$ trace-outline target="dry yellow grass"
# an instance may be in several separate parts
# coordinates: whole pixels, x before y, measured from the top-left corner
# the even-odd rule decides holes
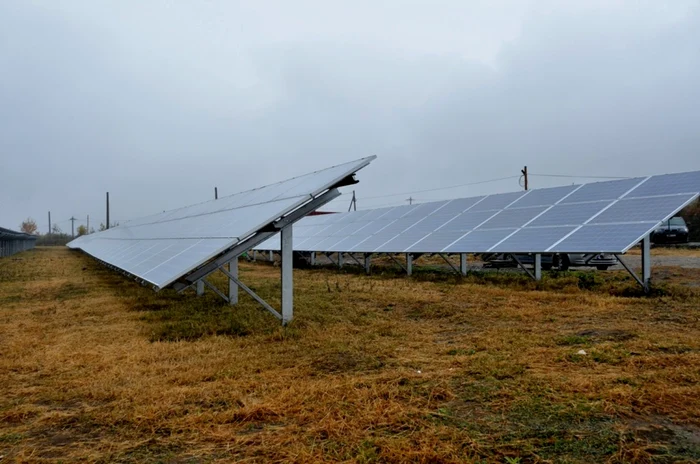
[[[209,292],[200,299],[191,294],[154,293],[106,269],[85,255],[58,248],[45,248],[0,261],[0,455],[13,462],[557,462],[691,462],[700,459],[700,331],[698,290],[669,284],[653,297],[613,296],[638,293],[623,273],[607,273],[605,280],[578,273],[548,277],[538,284],[516,275],[459,277],[439,275],[396,276],[389,272],[371,276],[328,270],[295,271],[295,321],[285,330],[246,297],[232,310]],[[241,263],[241,277],[264,296],[276,303],[278,268],[270,265]]]
[[[700,258],[700,249],[694,248],[690,248],[662,246],[655,246],[652,250],[652,255],[657,256],[689,257],[696,258]],[[628,254],[635,255],[641,255],[641,252],[639,248],[633,248],[627,252]]]

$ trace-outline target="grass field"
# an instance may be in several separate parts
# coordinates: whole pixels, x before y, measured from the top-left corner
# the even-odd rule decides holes
[[[623,272],[547,274],[539,284],[515,273],[469,275],[465,278],[440,273],[418,272],[411,279],[392,270],[366,277],[358,272],[321,269],[295,271],[295,321],[286,329],[244,295],[238,308],[227,307],[210,292],[198,299],[194,294],[153,293],[81,254],[60,248],[40,248],[0,262],[0,462],[370,462],[574,462],[697,462],[700,458],[700,289],[682,284],[700,279],[677,268],[654,269],[665,281],[647,298]],[[241,278],[274,305],[277,301],[279,268],[266,264],[241,263]]]

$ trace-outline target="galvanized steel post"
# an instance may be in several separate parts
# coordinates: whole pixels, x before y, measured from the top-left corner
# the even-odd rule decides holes
[[[648,291],[650,287],[651,277],[651,255],[650,251],[651,247],[650,239],[650,235],[648,235],[643,238],[641,243],[642,251],[641,255],[642,269],[642,280],[643,286],[645,291]]]
[[[229,304],[233,305],[238,304],[239,296],[238,286],[233,279],[229,279],[229,294],[228,296],[229,300]],[[237,279],[239,275],[238,270],[238,256],[229,262],[229,273]]]
[[[468,268],[467,267],[467,254],[465,253],[460,253],[460,272],[462,276],[466,276]]]
[[[282,322],[284,326],[293,319],[293,239],[292,224],[282,228],[281,233],[281,281],[282,285],[281,294],[281,306]]]

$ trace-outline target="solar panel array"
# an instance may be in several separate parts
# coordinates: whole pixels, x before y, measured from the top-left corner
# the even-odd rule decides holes
[[[37,236],[20,232],[18,232],[0,227],[0,257],[10,256],[17,253],[34,248],[37,238]]]
[[[103,232],[83,236],[69,243],[68,247],[82,250],[100,260],[125,271],[160,288],[165,287],[254,234],[263,227],[297,209],[369,164],[375,156],[354,161],[274,184],[210,201],[142,218]]]
[[[654,176],[541,189],[345,213],[307,217],[295,225],[294,247],[296,251],[386,253],[482,253],[493,252],[516,253],[624,253],[663,221],[667,220],[696,198],[700,192],[700,171]],[[275,236],[260,244],[256,250],[279,250],[279,237]]]

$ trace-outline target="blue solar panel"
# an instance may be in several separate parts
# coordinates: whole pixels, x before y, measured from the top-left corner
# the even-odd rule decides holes
[[[507,229],[481,230],[477,229],[469,233],[441,251],[451,253],[471,252],[480,253],[487,252],[499,242],[518,229]]]
[[[652,229],[655,227],[656,223],[637,223],[635,224],[627,224],[585,225],[563,240],[546,251],[551,252],[574,253],[581,253],[606,252],[615,253],[624,252],[633,246]]]
[[[460,230],[467,231],[473,229],[494,215],[496,211],[468,211],[457,216],[448,222],[441,226],[441,229],[450,230]]]
[[[392,207],[390,208],[385,208],[370,210],[369,211],[364,217],[363,215],[363,220],[367,220],[365,221],[380,219],[385,215],[396,208]]]
[[[411,205],[409,206],[402,206],[396,207],[389,211],[384,215],[383,214],[382,219],[398,219],[407,214],[418,207],[418,205]]]
[[[482,229],[507,228],[517,228],[522,226],[532,220],[547,208],[543,206],[535,207],[512,209],[504,209],[484,223],[478,228]]]
[[[617,199],[645,179],[642,178],[627,179],[614,181],[599,182],[582,185],[582,187],[561,201],[561,203],[569,203],[584,202],[604,200],[613,200]]]
[[[422,217],[431,215],[438,211],[450,201],[447,200],[445,201],[425,203],[419,205],[415,208],[408,212],[405,216],[418,216]]]
[[[613,202],[608,200],[587,203],[565,204],[556,205],[538,217],[528,225],[533,227],[540,226],[575,225],[582,225]]]
[[[401,252],[425,253],[446,252],[456,253],[498,251],[503,252],[535,252],[558,251],[581,252],[620,252],[629,248],[641,236],[652,231],[656,224],[676,213],[700,191],[700,172],[636,178],[502,194],[371,210],[360,216],[360,212],[335,215],[339,216],[304,232],[313,235],[302,243],[304,248],[313,251],[323,251],[318,246],[330,247],[330,251]],[[340,241],[328,246],[328,236],[339,237]]]
[[[615,223],[645,221],[658,223],[663,220],[674,212],[681,209],[694,198],[697,194],[683,194],[668,196],[643,198],[623,199],[617,202],[589,222],[593,224]]]
[[[541,251],[546,250],[553,245],[563,237],[574,230],[575,226],[566,226],[564,227],[543,227],[539,228],[527,227],[519,230],[499,244],[490,249],[491,252],[508,252],[513,253],[524,252]]]
[[[523,196],[510,206],[510,208],[517,208],[535,206],[548,206],[554,204],[579,187],[580,186],[570,186],[547,188],[530,191],[527,195]]]
[[[437,209],[435,214],[448,215],[450,214],[455,215],[463,212],[471,208],[486,197],[480,196],[481,197],[476,197],[457,199],[449,201],[447,204],[443,205],[438,209]]]
[[[471,209],[473,211],[498,210],[506,207],[515,201],[528,193],[529,192],[513,192],[509,193],[490,195],[474,205]]]
[[[430,234],[418,242],[410,246],[406,251],[414,253],[434,253],[440,251],[468,232],[455,230],[444,230],[440,229]]]
[[[628,196],[630,198],[643,197],[684,193],[697,193],[700,182],[700,171],[654,176],[649,179],[631,192]]]

